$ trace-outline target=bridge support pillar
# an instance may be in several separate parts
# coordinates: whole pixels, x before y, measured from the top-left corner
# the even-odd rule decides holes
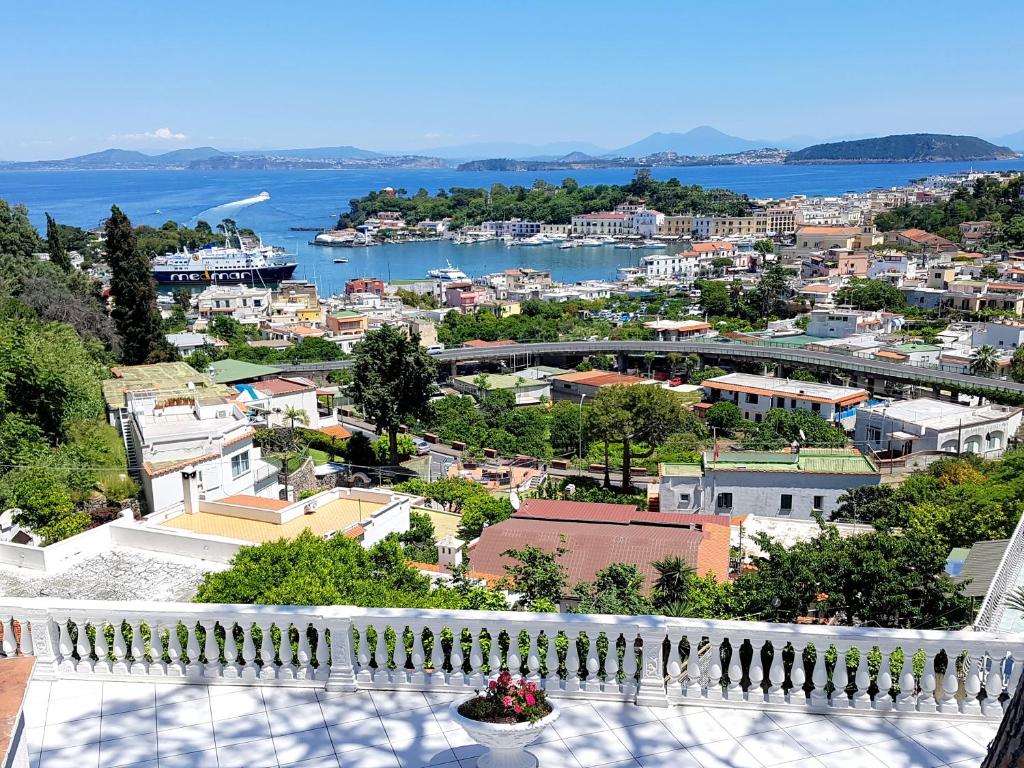
[[[628,369],[628,355],[623,352],[617,353],[616,363],[617,371],[620,373],[625,373]]]
[[[450,374],[453,379],[457,374],[457,370],[458,362],[452,359],[450,367]]]

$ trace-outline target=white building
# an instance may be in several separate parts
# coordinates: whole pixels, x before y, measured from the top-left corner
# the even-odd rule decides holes
[[[166,334],[167,341],[176,348],[182,356],[186,356],[200,348],[206,346],[211,346],[217,348],[223,348],[228,346],[227,342],[210,335],[201,333],[185,332]]]
[[[586,236],[601,235],[617,236],[634,234],[633,221],[633,214],[621,212],[602,212],[576,215],[572,217],[572,233]]]
[[[978,347],[984,345],[989,345],[998,349],[1015,350],[1024,343],[1024,323],[1006,320],[981,323],[974,327],[971,337],[971,347]]]
[[[915,279],[918,275],[918,265],[915,257],[901,252],[885,253],[873,259],[868,267],[867,277],[873,279],[882,279],[901,286],[904,279]]]
[[[773,408],[789,410],[808,410],[819,414],[828,421],[835,420],[841,412],[868,400],[870,394],[864,389],[740,373],[733,373],[705,380],[703,384],[706,400],[710,402],[725,401],[737,404],[746,419],[760,422],[768,411]]]
[[[805,448],[798,451],[738,452],[705,453],[700,464],[681,463],[663,464],[659,467],[659,511],[738,516],[751,514],[809,520],[816,511],[827,516],[836,509],[839,497],[851,488],[880,484],[878,467],[858,450],[841,448]]]
[[[941,451],[953,453],[971,453],[991,458],[1004,454],[1010,439],[1014,437],[1021,425],[1022,408],[992,404],[981,406],[970,406],[930,399],[920,398],[859,408],[856,417],[855,441],[877,452],[890,452],[896,456],[922,451]]]
[[[239,401],[265,416],[268,426],[289,426],[291,421],[284,414],[292,407],[305,413],[307,423],[297,420],[296,427],[307,427],[315,430],[320,428],[320,419],[318,414],[317,387],[313,381],[295,376],[268,379],[235,385],[235,389],[239,392]]]
[[[634,213],[632,223],[634,232],[645,238],[652,238],[664,223],[666,215],[656,210],[643,209]]]
[[[197,306],[200,317],[207,319],[223,315],[227,315],[242,323],[257,324],[268,316],[272,300],[272,291],[268,288],[239,285],[230,286],[218,285],[206,288],[197,296]]]
[[[672,278],[684,284],[692,284],[700,275],[702,263],[699,253],[692,251],[685,252],[648,254],[640,258],[640,267],[647,279],[661,279]]]
[[[532,236],[541,233],[542,222],[523,220],[514,218],[506,221],[485,221],[480,225],[479,230],[496,237],[510,237],[519,238]]]
[[[869,311],[850,309],[826,309],[813,309],[809,314],[809,321],[806,331],[807,335],[822,338],[845,338],[866,333],[879,333],[888,334],[896,332],[902,327],[904,318],[900,315],[881,311]]]

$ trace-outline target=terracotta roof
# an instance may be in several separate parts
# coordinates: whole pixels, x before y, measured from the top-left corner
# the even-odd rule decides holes
[[[802,286],[799,290],[804,293],[819,293],[823,294],[827,293],[831,293],[838,289],[838,286],[818,284]]]
[[[161,463],[155,464],[148,462],[144,462],[143,468],[149,477],[157,477],[165,475],[182,468],[189,466],[203,463],[220,458],[220,454],[214,453],[166,464]]]
[[[271,396],[291,394],[308,391],[315,391],[317,385],[308,379],[297,377],[290,378],[277,378],[264,380],[253,382],[250,386],[254,389],[260,392]]]
[[[507,339],[492,341],[477,340],[470,340],[463,343],[463,347],[484,348],[500,346],[517,345],[516,341]]]
[[[593,581],[598,571],[614,563],[635,564],[644,576],[644,591],[648,592],[657,576],[652,562],[670,556],[679,556],[698,571],[699,576],[714,572],[721,580],[727,578],[729,527],[724,525],[711,525],[702,531],[677,526],[621,525],[596,522],[581,522],[514,517],[484,529],[479,540],[469,553],[470,561],[474,568],[489,572],[504,572],[505,565],[514,565],[516,561],[500,553],[532,544],[550,553],[563,546],[567,552],[557,561],[566,569],[569,588],[583,581]]]
[[[719,251],[730,251],[735,250],[735,246],[729,242],[704,242],[691,245],[691,252],[702,253],[707,253]]]
[[[907,355],[902,353],[888,350],[882,350],[876,353],[877,358],[897,360],[900,361],[907,359]]]
[[[322,433],[332,438],[342,440],[348,439],[353,435],[350,431],[339,425],[331,425],[333,426],[324,427],[319,430]]]
[[[595,219],[623,220],[629,218],[630,214],[620,213],[591,213],[589,214],[583,214],[578,218]]]
[[[797,229],[797,235],[818,235],[842,237],[852,237],[860,233],[860,229],[855,227],[825,226],[804,226]]]

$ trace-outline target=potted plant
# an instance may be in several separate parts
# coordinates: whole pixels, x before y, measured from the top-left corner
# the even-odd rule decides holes
[[[559,709],[535,683],[521,678],[515,682],[508,671],[502,671],[495,680],[491,680],[486,691],[466,701],[455,701],[450,706],[450,716],[478,743],[490,749],[477,760],[477,768],[533,768],[538,765],[536,759],[524,749],[539,738],[544,729],[559,718]]]

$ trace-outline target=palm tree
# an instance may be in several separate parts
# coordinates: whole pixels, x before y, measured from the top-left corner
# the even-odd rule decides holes
[[[656,595],[656,603],[661,606],[667,606],[679,603],[685,604],[691,581],[696,574],[695,569],[683,559],[677,556],[668,556],[662,559],[651,563],[659,575],[654,584]]]
[[[1024,613],[1024,587],[1018,587],[1018,588],[1008,593],[1004,602],[1006,608],[1019,611]]]
[[[992,345],[982,345],[973,352],[970,359],[970,371],[974,374],[990,374],[996,370],[998,363],[998,352]]]
[[[284,478],[283,484],[285,496],[287,499],[290,471],[289,464],[291,451],[297,448],[295,440],[295,422],[308,426],[309,418],[305,410],[293,406],[289,406],[283,409],[274,409],[290,423],[282,446],[283,461],[282,462]]]

